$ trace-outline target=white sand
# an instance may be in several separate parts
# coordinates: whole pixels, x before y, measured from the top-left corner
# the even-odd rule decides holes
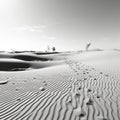
[[[51,56],[56,61],[61,64],[57,64],[52,61],[55,65],[47,66],[41,69],[37,69],[32,67],[32,69],[28,71],[11,71],[13,72],[5,71],[0,71],[0,81],[9,81],[5,84],[0,84],[0,120],[120,120],[120,61],[120,51],[100,51],[98,52],[91,52],[77,53],[73,55],[72,53],[66,54],[60,53],[62,54]]]

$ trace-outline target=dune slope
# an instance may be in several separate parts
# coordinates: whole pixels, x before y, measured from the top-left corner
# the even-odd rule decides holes
[[[95,53],[91,54],[87,53],[78,53],[75,55],[64,57],[64,64],[43,68],[45,69],[37,69],[29,71],[15,72],[0,72],[0,80],[3,81],[7,80],[6,84],[0,84],[0,120],[120,120],[120,83],[119,79],[120,75],[120,72],[114,72],[110,72],[113,67],[110,62],[107,63],[110,65],[105,66],[106,62],[104,63],[102,59],[107,62],[109,59],[107,60],[108,56],[114,56],[112,64],[114,60],[119,59],[118,54],[116,57],[116,52],[112,51],[108,52],[101,51],[103,52]],[[117,61],[114,66],[120,70]],[[85,54],[89,54],[89,57],[85,58]],[[102,64],[100,67],[98,64],[98,62]],[[92,55],[94,54],[94,58]],[[98,58],[99,56],[99,62]]]

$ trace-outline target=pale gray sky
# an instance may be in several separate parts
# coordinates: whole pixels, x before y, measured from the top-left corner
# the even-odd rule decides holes
[[[120,0],[0,0],[0,50],[8,50],[12,49],[19,50],[46,50],[47,45],[54,46],[59,50],[79,50],[85,48],[86,43],[90,42],[92,43],[91,48],[101,48],[105,49],[116,48],[120,48]]]

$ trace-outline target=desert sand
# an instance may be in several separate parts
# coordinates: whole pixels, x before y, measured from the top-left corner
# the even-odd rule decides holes
[[[0,120],[120,120],[120,58],[120,51],[109,50],[107,51],[69,52],[60,53],[52,54],[46,54],[22,53],[0,53]]]

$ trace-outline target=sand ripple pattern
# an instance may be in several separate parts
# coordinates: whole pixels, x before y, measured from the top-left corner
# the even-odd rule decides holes
[[[66,60],[65,62],[67,66],[67,70],[63,68],[60,72],[61,73],[51,75],[46,77],[46,81],[43,81],[43,84],[39,83],[40,85],[41,86],[37,85],[38,87],[42,86],[46,89],[37,89],[29,91],[25,90],[26,91],[19,92],[19,90],[15,90],[18,92],[15,94],[11,95],[9,91],[5,91],[0,93],[0,120],[120,120],[120,81],[117,79],[113,79],[109,74],[105,74],[101,71],[98,71],[94,68],[90,66],[83,64],[76,60]],[[2,86],[0,86],[0,91],[2,91]],[[5,101],[3,101],[1,97],[3,97]],[[68,67],[69,69],[68,74],[67,74]],[[9,99],[9,96],[13,96],[11,97]],[[37,83],[38,85],[38,81],[37,79]],[[10,91],[13,92],[13,90]],[[9,89],[9,84],[8,87]],[[7,95],[8,97],[6,98]]]

